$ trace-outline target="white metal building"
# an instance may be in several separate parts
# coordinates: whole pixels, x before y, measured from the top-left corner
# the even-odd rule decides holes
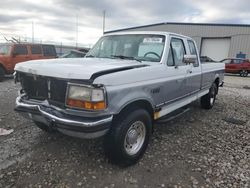
[[[221,60],[225,58],[230,57],[250,58],[250,25],[236,24],[221,24],[199,23],[186,23],[169,22],[165,23],[161,23],[136,27],[122,29],[105,32],[108,33],[124,31],[140,31],[144,30],[149,31],[165,31],[177,33],[188,36],[192,37],[196,42],[201,56],[207,56],[215,60]]]

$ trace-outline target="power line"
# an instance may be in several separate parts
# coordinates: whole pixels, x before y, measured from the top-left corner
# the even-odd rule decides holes
[[[106,14],[106,10],[104,10],[103,13],[103,35],[105,32],[105,20]]]

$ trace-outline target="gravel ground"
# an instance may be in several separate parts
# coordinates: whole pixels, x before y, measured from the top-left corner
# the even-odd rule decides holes
[[[139,163],[131,167],[125,168],[120,168],[109,163],[105,157],[102,147],[102,139],[90,140],[84,140],[73,138],[58,134],[50,134],[42,132],[31,122],[21,117],[13,111],[14,103],[18,88],[11,79],[6,80],[0,84],[0,128],[14,129],[14,132],[7,136],[0,136],[0,187],[151,187],[172,187],[176,188],[183,187],[250,187],[250,77],[244,78],[227,75],[225,79],[225,86],[221,88],[214,108],[210,110],[204,110],[199,107],[199,102],[194,102],[191,106],[191,110],[177,119],[162,125],[155,125],[155,131],[147,152]]]

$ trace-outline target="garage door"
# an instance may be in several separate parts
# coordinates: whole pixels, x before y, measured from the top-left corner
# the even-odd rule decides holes
[[[224,38],[220,39],[216,38],[218,39],[203,39],[202,42],[201,55],[203,56],[207,56],[213,59],[218,61],[228,57],[229,53],[230,43],[231,39],[229,38]]]

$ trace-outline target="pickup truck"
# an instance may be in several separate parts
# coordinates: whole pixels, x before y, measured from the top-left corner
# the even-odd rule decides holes
[[[207,110],[213,107],[219,87],[223,84],[225,64],[221,63],[208,63],[201,64],[194,39],[173,33],[161,32],[139,32],[125,32],[103,35],[83,59],[60,59],[31,61],[15,65],[15,81],[21,83],[22,88],[16,100],[16,106],[15,110],[27,118],[31,119],[38,127],[45,131],[58,131],[67,135],[83,138],[95,138],[104,136],[104,150],[110,161],[125,165],[132,165],[141,158],[147,147],[156,121],[161,120],[171,113],[200,98],[201,106]]]

